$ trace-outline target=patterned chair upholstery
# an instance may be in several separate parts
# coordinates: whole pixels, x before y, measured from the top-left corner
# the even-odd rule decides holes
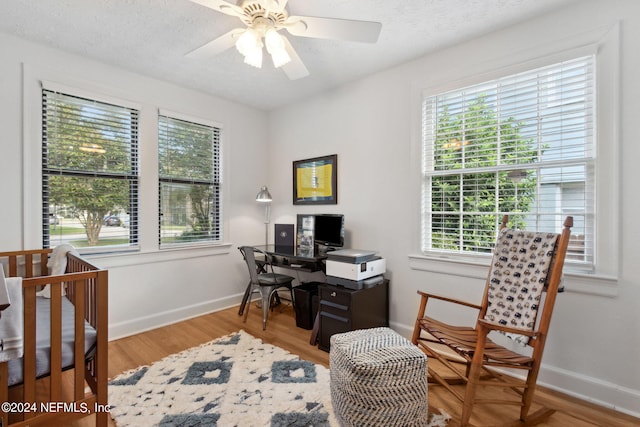
[[[489,323],[526,330],[533,330],[538,309],[553,257],[555,245],[559,235],[552,233],[538,233],[509,229],[502,229],[498,237],[491,268],[488,297],[487,312],[484,317]]]

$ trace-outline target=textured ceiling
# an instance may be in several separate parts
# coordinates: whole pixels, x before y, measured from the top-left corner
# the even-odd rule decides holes
[[[419,57],[427,53],[531,18],[561,7],[576,0],[289,0],[289,14],[375,21],[383,23],[379,41],[374,44],[296,37],[284,32],[310,72],[310,76],[293,82],[267,60],[260,70],[244,64],[242,56],[233,48],[204,61],[184,57],[186,53],[242,24],[238,19],[209,9],[188,0],[0,0],[0,31],[94,59],[126,69],[266,110],[279,107],[364,76]]]

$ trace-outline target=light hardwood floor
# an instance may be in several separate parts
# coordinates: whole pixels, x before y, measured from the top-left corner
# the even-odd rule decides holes
[[[242,329],[265,342],[281,347],[303,358],[325,366],[329,366],[329,354],[309,344],[310,331],[296,327],[293,311],[290,306],[278,307],[270,314],[266,331],[262,331],[261,322],[261,311],[253,305],[247,323],[242,323],[242,317],[237,314],[237,307],[202,316],[133,336],[110,342],[109,347],[109,374],[111,378],[122,372],[146,364],[150,364],[169,355],[209,341],[218,337],[232,333]],[[640,426],[640,420],[621,413],[587,403],[553,391],[538,388],[536,392],[536,406],[542,403],[557,410],[546,422],[538,425],[556,427],[605,426],[609,427],[622,426]],[[496,407],[492,405],[477,407],[472,417],[472,424],[494,426],[509,425],[519,417],[517,407]],[[448,426],[453,427],[459,426],[460,404],[444,389],[430,385],[429,394],[429,403],[431,408],[440,408],[454,417]],[[81,427],[93,425],[93,417],[89,417],[72,425]]]

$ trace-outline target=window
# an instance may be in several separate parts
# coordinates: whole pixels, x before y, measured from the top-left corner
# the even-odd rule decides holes
[[[109,251],[138,246],[137,218],[138,174],[138,110],[102,102],[52,90],[42,89],[42,150],[43,246],[49,248],[66,242],[84,251]]]
[[[573,215],[574,224],[567,262],[590,270],[594,262],[595,160],[594,137],[594,56],[587,56],[464,88],[423,98],[422,221],[422,252],[472,255],[490,253],[502,214],[509,214],[515,226],[542,231],[560,231],[565,216]]]
[[[220,127],[177,118],[161,113],[159,117],[159,174],[160,248],[165,247],[198,242],[220,242],[222,238],[221,174],[221,166]]]

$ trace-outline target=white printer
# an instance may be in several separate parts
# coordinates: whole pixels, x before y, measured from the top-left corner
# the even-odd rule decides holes
[[[346,287],[352,289],[360,289],[380,283],[383,279],[382,274],[386,273],[386,262],[384,258],[376,256],[376,252],[372,251],[353,249],[343,249],[327,253],[326,269],[327,283]]]

